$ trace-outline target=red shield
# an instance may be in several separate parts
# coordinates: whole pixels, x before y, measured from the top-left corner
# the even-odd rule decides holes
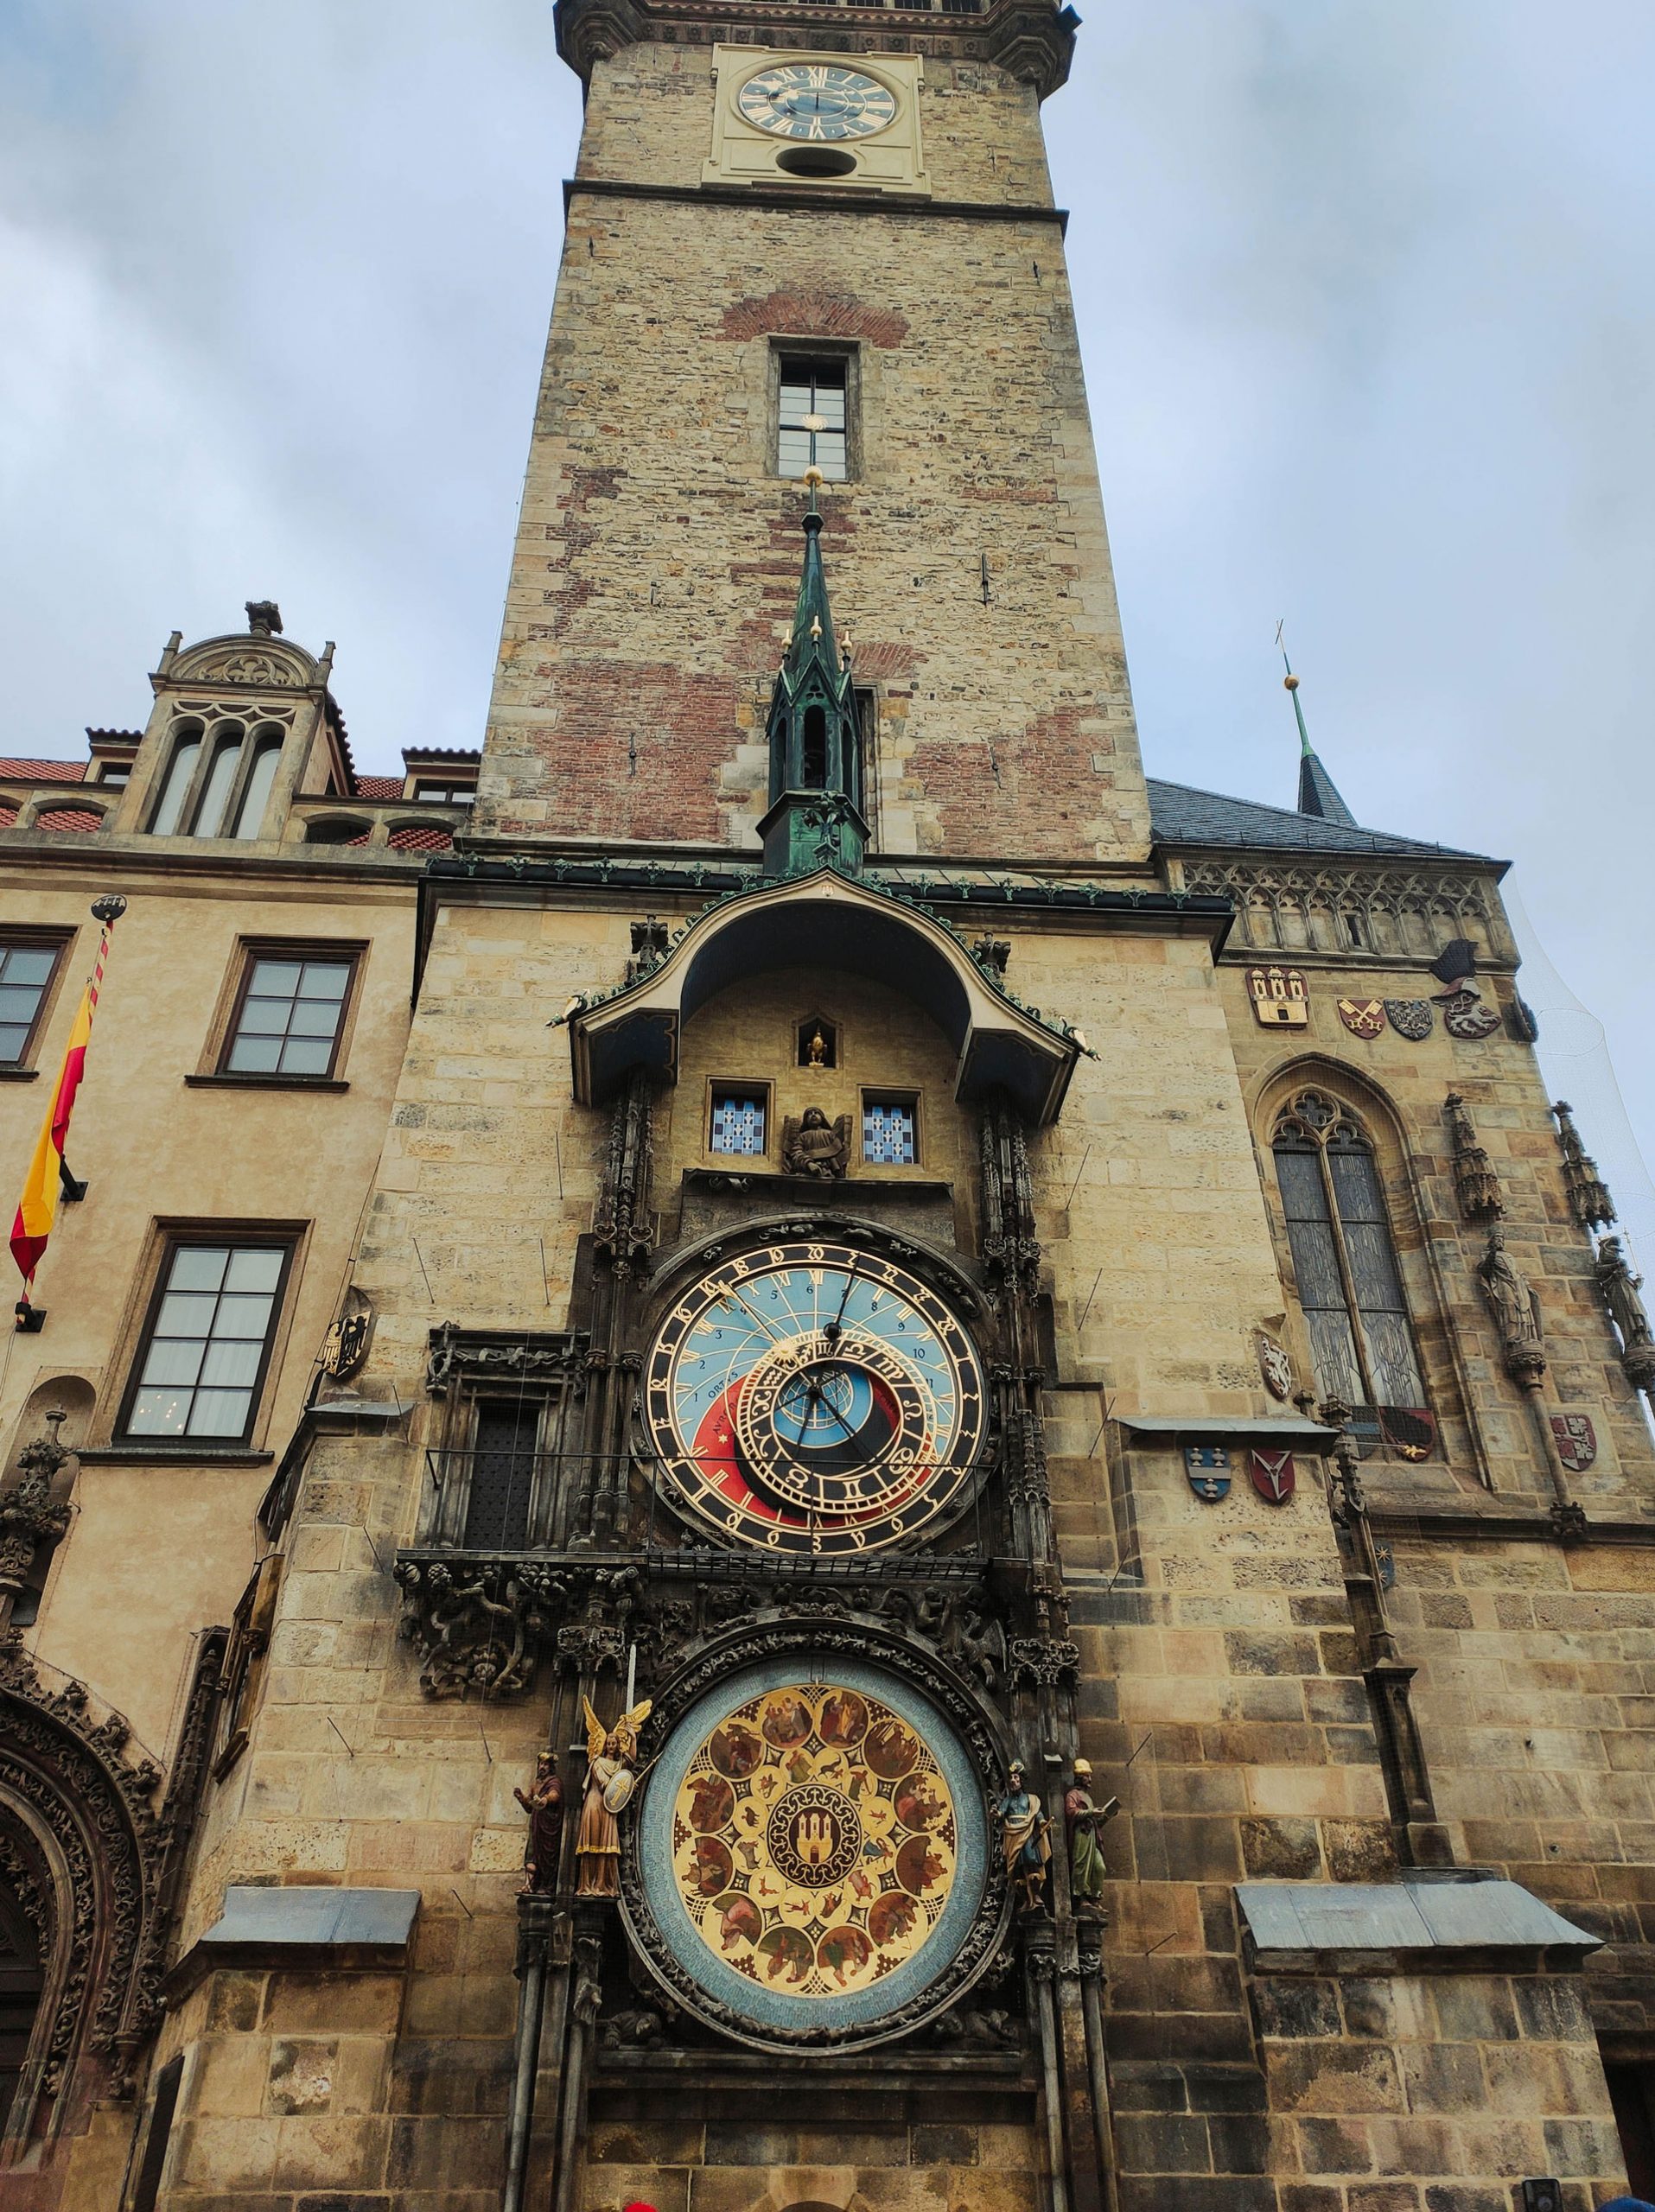
[[[1358,1001],[1342,997],[1337,1001],[1337,1009],[1343,1024],[1351,1033],[1366,1040],[1371,1040],[1381,1034],[1385,1024],[1384,1001],[1377,998]]]
[[[1274,1505],[1283,1505],[1293,1496],[1295,1486],[1295,1469],[1291,1454],[1287,1452],[1271,1452],[1255,1448],[1249,1452],[1250,1474],[1253,1487],[1265,1502]]]
[[[1569,1472],[1582,1472],[1591,1466],[1596,1458],[1597,1444],[1594,1425],[1589,1416],[1581,1414],[1550,1415],[1550,1426],[1557,1442],[1560,1461]]]

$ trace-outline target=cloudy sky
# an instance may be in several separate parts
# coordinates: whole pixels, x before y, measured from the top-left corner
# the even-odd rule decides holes
[[[1158,774],[1290,804],[1296,749],[1271,639],[1284,615],[1314,736],[1359,820],[1510,856],[1531,924],[1558,974],[1530,973],[1553,1065],[1632,1210],[1637,1167],[1596,1035],[1601,1020],[1645,1154],[1655,1155],[1650,993],[1655,339],[1655,11],[1639,1],[1327,0],[1093,0],[1073,80],[1047,107],[1146,758]],[[85,723],[137,724],[163,638],[233,626],[248,596],[276,596],[295,635],[339,640],[336,683],[361,767],[394,768],[401,744],[479,741],[579,110],[576,85],[556,60],[548,0],[0,0],[0,610],[5,752],[77,755]]]

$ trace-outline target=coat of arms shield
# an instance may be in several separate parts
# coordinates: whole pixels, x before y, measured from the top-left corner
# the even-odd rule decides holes
[[[1289,1397],[1293,1379],[1293,1369],[1288,1354],[1279,1342],[1262,1331],[1257,1339],[1257,1359],[1263,1381],[1270,1395],[1279,1402],[1284,1402]]]
[[[1336,1003],[1340,1020],[1350,1033],[1370,1042],[1381,1033],[1384,1025],[1384,1002],[1377,998],[1360,1000],[1340,997]]]
[[[1267,967],[1250,967],[1246,971],[1246,982],[1257,1021],[1262,1026],[1306,1027],[1308,1023],[1308,989],[1303,971],[1273,965]]]
[[[1398,1000],[1384,1001],[1384,1011],[1392,1028],[1409,1041],[1422,1041],[1430,1034],[1433,1024],[1431,1006],[1428,1000]]]
[[[1451,1036],[1464,1040],[1478,1040],[1487,1037],[1501,1026],[1498,1011],[1486,1004],[1475,988],[1466,988],[1442,1001],[1444,1027]]]
[[[1249,1469],[1253,1487],[1267,1503],[1278,1506],[1286,1503],[1295,1493],[1296,1472],[1291,1452],[1269,1452],[1255,1447],[1249,1452]]]
[[[1575,1473],[1583,1471],[1594,1464],[1597,1452],[1597,1442],[1594,1423],[1589,1416],[1583,1414],[1565,1414],[1550,1415],[1550,1427],[1558,1446],[1559,1459],[1567,1471]]]
[[[1228,1450],[1221,1446],[1187,1446],[1184,1452],[1187,1477],[1193,1493],[1204,1503],[1219,1502],[1227,1495],[1231,1485],[1230,1460]]]

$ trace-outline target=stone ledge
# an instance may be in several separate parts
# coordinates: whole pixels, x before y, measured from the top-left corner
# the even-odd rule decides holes
[[[1259,1973],[1370,1975],[1381,1974],[1576,1971],[1603,1941],[1569,1923],[1517,1883],[1467,1871],[1391,1885],[1269,1882],[1238,1884],[1234,1890],[1243,1922],[1248,1961]]]
[[[372,1971],[401,1967],[421,1899],[420,1891],[296,1885],[275,1886],[232,1885],[226,1890],[221,1916],[181,1958],[168,1977],[168,1993],[175,2001],[218,1968],[337,1971]]]

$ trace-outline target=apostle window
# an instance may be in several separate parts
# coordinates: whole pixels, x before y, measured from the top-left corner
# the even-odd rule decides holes
[[[220,1072],[230,1075],[321,1080],[332,1077],[336,1064],[356,959],[355,950],[250,950],[224,1046]]]
[[[1276,1122],[1273,1148],[1301,1306],[1310,1339],[1318,1396],[1342,1399],[1355,1409],[1353,1429],[1359,1443],[1385,1445],[1412,1459],[1427,1456],[1435,1436],[1372,1144],[1348,1109],[1321,1092],[1308,1090],[1295,1097]]]
[[[136,1439],[176,1439],[228,1445],[244,1444],[251,1433],[291,1250],[286,1243],[180,1238],[165,1253],[122,1424],[124,1435]]]
[[[864,1096],[863,1106],[863,1158],[869,1165],[912,1165],[917,1161],[917,1103],[912,1096]]]
[[[283,732],[271,727],[248,733],[236,721],[214,722],[209,734],[200,722],[181,725],[149,827],[150,834],[249,840],[258,838],[283,747]]]
[[[63,940],[46,941],[37,938],[0,939],[0,1065],[15,1067],[25,1061],[35,1037],[42,1008],[63,948]]]
[[[786,356],[780,360],[777,442],[777,474],[798,480],[813,467],[829,481],[843,481],[848,474],[849,364],[845,359]]]
[[[763,1156],[767,1148],[767,1090],[761,1085],[714,1089],[711,1099],[709,1148],[714,1154],[753,1156]]]

